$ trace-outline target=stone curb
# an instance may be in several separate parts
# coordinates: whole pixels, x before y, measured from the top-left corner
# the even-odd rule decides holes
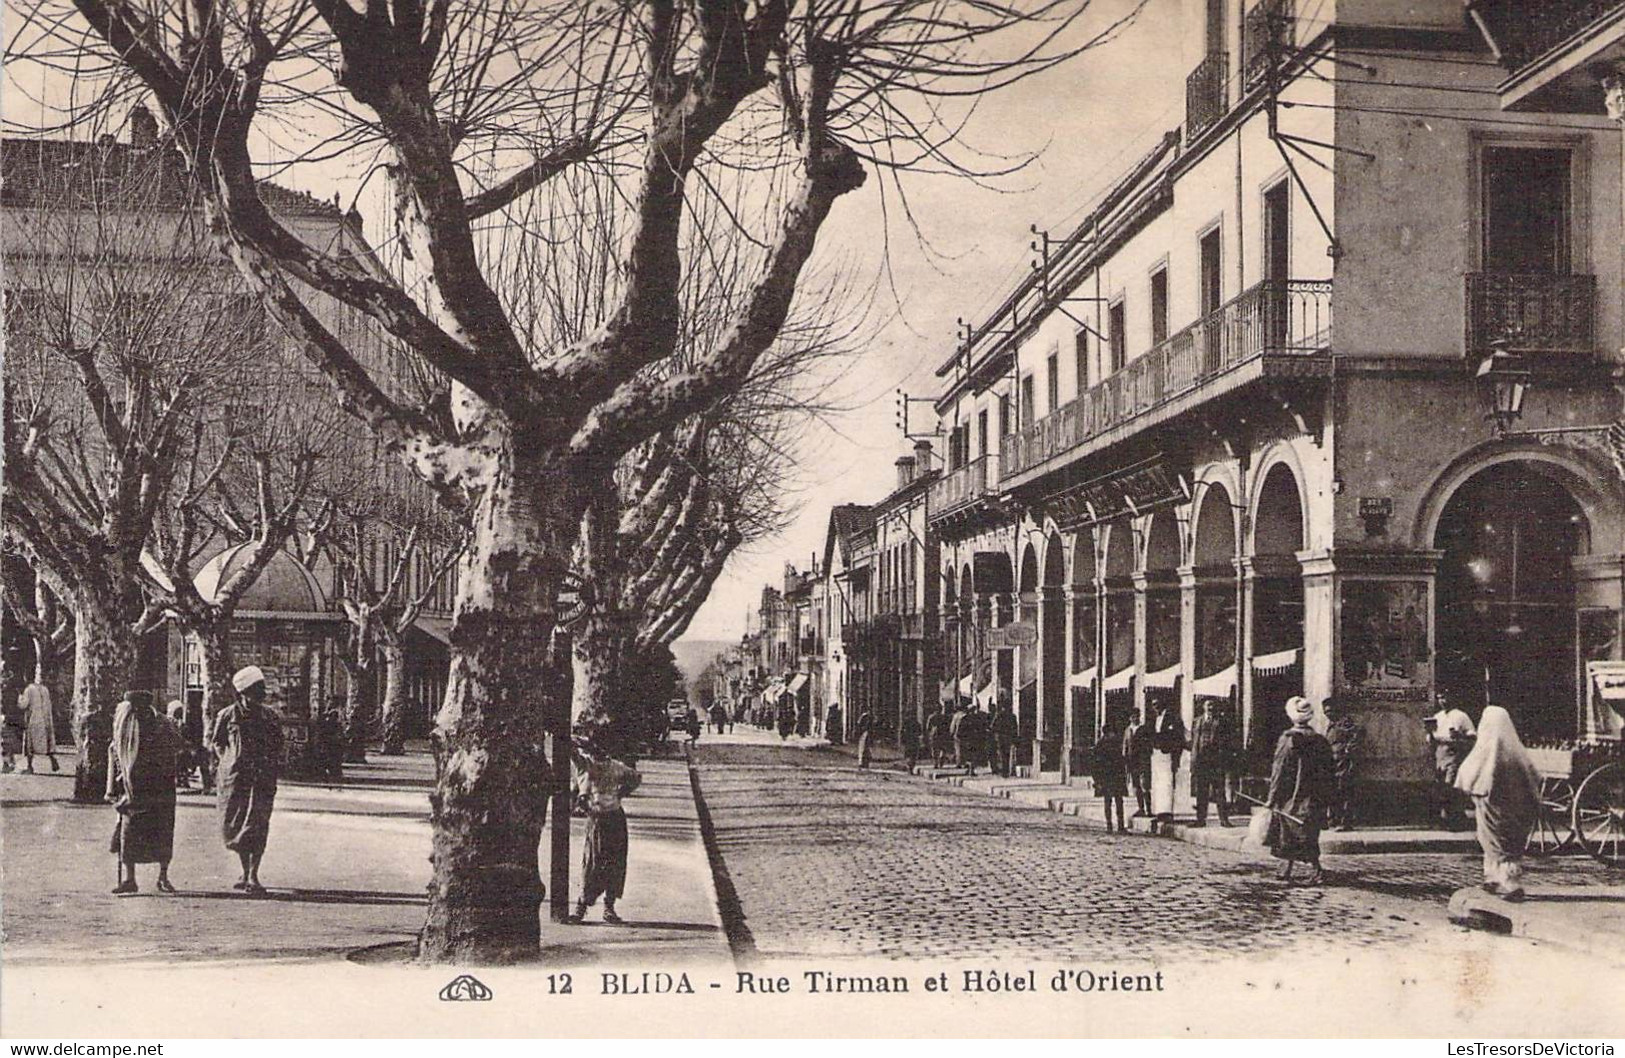
[[[1079,787],[1020,778],[968,774],[961,768],[921,766],[914,771],[915,777],[943,782],[969,790],[1030,805],[1080,819],[1092,827],[1104,829],[1104,818],[1097,813],[1098,798]],[[1478,847],[1473,833],[1408,835],[1374,832],[1344,834],[1332,831],[1321,832],[1321,851],[1328,855],[1359,855],[1435,852],[1475,852]],[[1176,822],[1159,835],[1201,846],[1257,856],[1268,855],[1264,849],[1247,843],[1245,825],[1226,828],[1214,824],[1204,827]],[[1151,834],[1151,820],[1138,816],[1127,821],[1132,832]]]
[[[1563,908],[1574,904],[1558,904],[1541,898],[1546,892],[1538,888],[1530,890],[1528,899],[1522,902],[1510,902],[1476,887],[1458,889],[1449,900],[1448,917],[1455,923],[1470,928],[1483,929],[1555,945],[1625,964],[1625,915],[1617,913],[1611,917],[1578,910],[1572,915],[1565,914]],[[1603,887],[1596,895],[1595,904],[1603,908],[1625,900],[1625,887]]]

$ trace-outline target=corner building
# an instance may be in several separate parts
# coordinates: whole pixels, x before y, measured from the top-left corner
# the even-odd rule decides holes
[[[1011,693],[1032,770],[1079,778],[1101,724],[1167,697],[1191,724],[1200,698],[1216,698],[1239,717],[1247,774],[1265,776],[1289,695],[1346,701],[1366,734],[1360,777],[1382,791],[1374,808],[1401,816],[1422,799],[1432,772],[1422,722],[1440,689],[1476,710],[1491,696],[1510,705],[1527,739],[1564,738],[1589,728],[1584,662],[1619,658],[1624,535],[1620,470],[1601,429],[1621,414],[1621,124],[1598,112],[1517,112],[1501,105],[1508,70],[1470,11],[1452,0],[1272,0],[1242,8],[1233,0],[1187,0],[1184,43],[1189,65],[1183,120],[1105,191],[1075,231],[1042,235],[1040,264],[940,367],[949,466],[931,493],[930,521],[941,550],[944,681]],[[1478,369],[1495,352],[1516,357],[1524,387],[1520,413],[1492,422],[1496,387]]]

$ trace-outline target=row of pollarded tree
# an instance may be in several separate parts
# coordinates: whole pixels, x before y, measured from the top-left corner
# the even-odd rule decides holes
[[[106,100],[137,89],[155,100],[199,188],[211,230],[243,276],[381,447],[464,513],[471,535],[458,565],[450,683],[437,723],[431,898],[419,950],[425,960],[502,960],[537,952],[540,887],[537,852],[547,804],[546,729],[568,687],[554,633],[559,588],[578,555],[601,600],[574,643],[576,669],[596,689],[578,693],[576,722],[614,724],[616,653],[581,641],[625,642],[639,634],[654,603],[642,574],[676,561],[662,528],[705,504],[715,478],[688,454],[717,435],[698,421],[741,391],[779,341],[831,211],[875,169],[894,176],[911,169],[972,175],[958,139],[979,95],[1056,66],[1117,28],[1083,24],[1084,0],[968,3],[943,0],[647,0],[625,3],[400,1],[353,6],[340,0],[151,3],[139,0],[33,0],[8,58],[46,77],[67,65],[79,72],[79,92],[61,98]],[[399,271],[310,244],[270,211],[256,186],[256,156],[271,126],[278,141],[305,134],[302,158],[354,157],[358,182],[384,168],[394,191]],[[572,335],[527,309],[553,293],[502,283],[509,260],[556,262],[569,249],[537,224],[583,213],[579,187],[599,188],[589,201],[615,219],[603,272],[585,278],[593,307]],[[313,309],[312,290],[366,316],[443,385],[425,402],[391,390],[353,346]],[[709,267],[713,244],[696,231],[699,201],[715,204],[714,223],[739,229],[742,285],[714,307],[724,324],[709,341],[685,344],[698,308],[687,278]],[[733,537],[727,526],[691,545],[703,583],[711,555]],[[681,597],[681,577],[662,594]]]

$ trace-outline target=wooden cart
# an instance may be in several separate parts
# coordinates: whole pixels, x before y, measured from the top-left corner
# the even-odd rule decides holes
[[[1577,842],[1594,858],[1614,868],[1625,868],[1625,744],[1618,739],[1594,738],[1557,746],[1537,746],[1530,749],[1530,755],[1542,777],[1541,810],[1526,847],[1526,855],[1549,856]]]

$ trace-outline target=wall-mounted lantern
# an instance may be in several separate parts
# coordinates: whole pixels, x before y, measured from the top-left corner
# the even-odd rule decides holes
[[[1493,345],[1493,351],[1481,361],[1476,372],[1476,377],[1491,408],[1485,416],[1493,422],[1497,436],[1505,435],[1521,416],[1524,398],[1532,375],[1523,357],[1507,350],[1505,340],[1497,340]]]

